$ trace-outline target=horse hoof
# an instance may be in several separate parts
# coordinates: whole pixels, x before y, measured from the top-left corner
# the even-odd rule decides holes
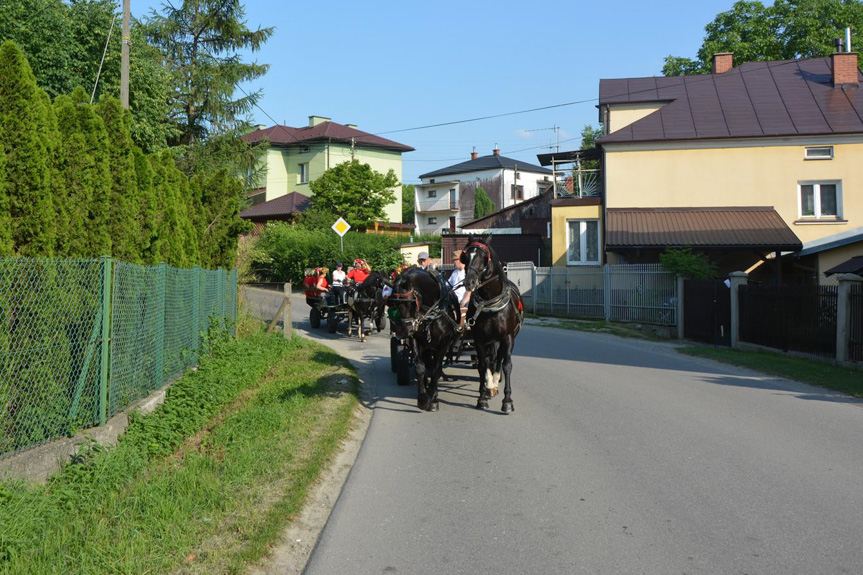
[[[427,411],[429,410],[429,401],[427,397],[419,397],[417,401],[417,406],[420,410]]]
[[[492,398],[496,397],[499,393],[499,388],[497,387],[495,387],[491,389],[491,393],[490,397]]]
[[[485,399],[480,399],[477,404],[476,408],[479,409],[484,410],[488,410],[489,406],[488,401],[484,400]]]
[[[430,402],[428,407],[428,411],[432,412],[436,412],[439,411],[439,402],[435,401],[431,402]]]
[[[504,402],[502,406],[502,412],[506,414],[512,413],[514,411],[514,407],[512,402],[511,401],[509,402]]]

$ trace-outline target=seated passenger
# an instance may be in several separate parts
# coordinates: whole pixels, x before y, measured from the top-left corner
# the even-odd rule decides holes
[[[347,277],[358,286],[364,282],[368,277],[371,271],[371,268],[365,260],[359,258],[354,260],[354,266],[352,270],[348,272]]]
[[[328,287],[329,285],[325,275],[330,271],[326,267],[317,268],[317,278],[315,286],[316,290],[321,293],[328,293],[329,291]]]
[[[336,262],[336,267],[332,274],[332,290],[336,295],[339,302],[344,303],[345,301],[345,284],[347,275],[344,271],[342,262]]]

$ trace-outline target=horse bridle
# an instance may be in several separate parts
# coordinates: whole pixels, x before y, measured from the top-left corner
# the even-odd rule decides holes
[[[494,278],[494,267],[492,264],[490,248],[485,243],[478,241],[472,241],[465,248],[465,252],[471,248],[476,247],[482,250],[485,256],[484,266],[482,272],[478,274],[478,280],[485,280],[479,282],[477,286],[472,291],[476,292],[482,287],[491,282]],[[469,262],[462,262],[466,264]]]

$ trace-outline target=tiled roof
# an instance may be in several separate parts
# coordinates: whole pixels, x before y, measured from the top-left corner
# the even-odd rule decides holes
[[[863,91],[856,84],[834,87],[832,79],[832,59],[828,58],[745,63],[724,73],[675,77],[654,77],[600,80],[599,104],[667,102],[661,109],[619,130],[611,126],[612,132],[599,140],[600,144],[627,142],[809,135],[823,135],[863,133]],[[858,70],[858,80],[863,81],[863,76]]]
[[[239,217],[248,219],[290,215],[304,212],[309,207],[309,198],[297,192],[292,192],[274,199],[251,207],[241,213]]]
[[[687,247],[706,249],[718,248],[733,249],[746,248],[773,251],[799,251],[802,247],[801,242],[776,211],[770,207],[719,207],[715,208],[608,208],[606,245],[609,250],[633,249],[658,249]]]
[[[349,143],[353,140],[357,146],[380,148],[404,152],[415,151],[412,147],[330,121],[313,126],[298,128],[278,125],[252,132],[242,137],[248,142],[253,143],[265,140],[274,145],[306,144],[330,141],[342,143]]]
[[[484,156],[448,167],[433,171],[419,176],[420,179],[454,174],[465,173],[495,169],[510,169],[515,170],[517,166],[520,171],[524,171],[545,174],[553,174],[552,170],[531,164],[524,161],[520,161],[494,154],[492,155]]]

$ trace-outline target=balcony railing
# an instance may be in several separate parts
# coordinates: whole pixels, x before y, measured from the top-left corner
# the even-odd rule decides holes
[[[576,169],[574,170],[564,170],[556,171],[554,177],[554,196],[558,198],[577,197],[575,198],[590,197],[598,197],[602,195],[602,174],[600,169],[586,169],[580,170]]]
[[[416,203],[416,211],[421,213],[426,212],[451,211],[455,212],[459,211],[459,207],[458,202],[452,201],[447,197],[438,198],[423,200]]]

